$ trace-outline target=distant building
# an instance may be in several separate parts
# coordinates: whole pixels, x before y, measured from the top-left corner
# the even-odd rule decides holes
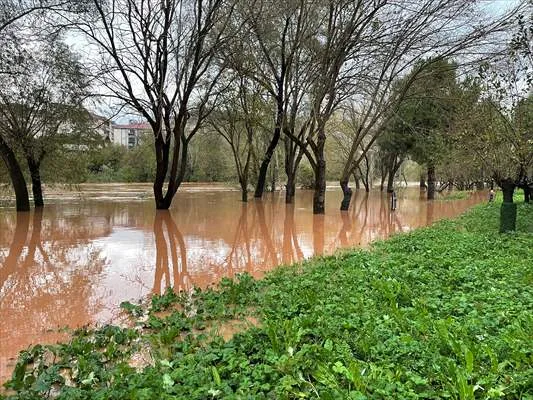
[[[109,118],[99,115],[93,113],[89,113],[93,122],[93,127],[96,133],[100,135],[106,142],[113,142],[113,122]]]
[[[113,124],[112,129],[113,127],[112,143],[124,146],[131,148],[137,146],[141,137],[146,134],[152,132],[151,127],[148,123],[130,121],[130,124]]]

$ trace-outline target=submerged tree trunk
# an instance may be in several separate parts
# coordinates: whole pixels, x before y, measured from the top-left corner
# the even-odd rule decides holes
[[[44,207],[44,202],[41,183],[40,172],[40,167],[39,163],[32,159],[28,157],[27,161],[29,169],[32,182],[32,190],[34,199],[34,203],[35,207]]]
[[[242,181],[240,182],[241,188],[241,199],[243,202],[247,202],[248,200],[248,192],[247,181],[240,180]]]
[[[179,111],[178,115],[175,120],[175,125],[172,129],[168,120],[164,122],[165,132],[172,132],[172,136],[164,134],[157,124],[152,125],[153,132],[161,132],[155,137],[156,169],[156,175],[153,186],[156,209],[163,210],[169,209],[175,194],[183,181],[188,167],[187,163],[188,159],[188,148],[189,142],[194,134],[195,130],[186,137],[185,133],[186,119],[186,111]],[[174,141],[173,146],[172,159],[170,159],[170,149],[172,140]],[[169,180],[165,194],[164,192],[165,180]]]
[[[14,153],[4,141],[0,137],[0,154],[8,170],[13,188],[15,192],[16,202],[16,211],[30,211],[30,206],[29,197],[25,179],[19,164]]]
[[[432,201],[435,197],[435,184],[436,186],[435,179],[435,166],[433,165],[428,165],[427,174],[427,180],[428,178],[427,187],[427,199]]]
[[[347,180],[341,180],[340,183],[341,188],[343,192],[343,200],[341,201],[341,205],[340,210],[343,211],[347,211],[349,208],[350,203],[353,192],[351,188],[349,186],[349,181]]]
[[[295,174],[292,173],[292,171],[287,173],[286,193],[285,200],[286,204],[292,204],[294,199],[295,193],[295,185],[296,187],[295,178]]]
[[[427,187],[424,176],[422,173],[420,176],[420,184],[419,182],[420,189],[427,189]]]
[[[388,176],[387,187],[387,193],[392,193],[394,190],[394,175],[393,171],[390,171]]]
[[[153,186],[154,196],[157,210],[164,210],[170,208],[170,202],[167,201],[163,193],[163,188],[168,170],[168,166],[170,147],[170,143],[164,141],[161,133],[155,140],[156,166],[156,174]]]
[[[396,172],[399,166],[398,164],[395,156],[390,156],[390,161],[387,166],[388,175],[387,184],[387,193],[392,193],[394,189],[394,180]]]
[[[380,187],[380,191],[383,192],[384,190],[384,183],[387,177],[387,174],[385,173],[381,175]]]

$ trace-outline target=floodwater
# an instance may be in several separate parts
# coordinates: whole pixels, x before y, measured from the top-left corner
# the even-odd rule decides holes
[[[389,212],[389,197],[379,192],[355,192],[349,212],[338,211],[342,193],[337,190],[328,191],[326,215],[312,216],[312,192],[298,191],[294,205],[285,205],[283,193],[267,194],[263,201],[240,202],[240,192],[191,186],[177,194],[170,212],[155,211],[148,185],[93,185],[84,187],[81,194],[56,194],[42,211],[17,214],[10,208],[0,208],[0,355],[0,382],[6,381],[13,367],[18,351],[38,342],[52,343],[65,337],[59,328],[67,326],[72,327],[109,322],[117,318],[120,302],[138,300],[152,293],[161,293],[168,286],[187,291],[194,286],[207,287],[224,277],[245,271],[258,278],[278,264],[289,264],[316,255],[329,254],[342,247],[365,246],[372,241],[429,224],[438,219],[457,216],[471,206],[485,199],[485,193],[474,194],[469,199],[425,202],[416,188],[399,191],[397,211]]]

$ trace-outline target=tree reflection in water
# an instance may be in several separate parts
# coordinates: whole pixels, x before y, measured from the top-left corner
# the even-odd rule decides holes
[[[285,265],[288,265],[299,261],[303,259],[304,255],[298,242],[298,239],[294,216],[295,208],[294,203],[285,205],[284,227],[283,234],[283,253],[282,260]]]
[[[168,287],[173,287],[175,291],[186,291],[191,289],[191,280],[188,273],[187,266],[187,249],[182,235],[168,210],[158,210],[155,215],[154,222],[154,232],[156,248],[156,256],[154,282],[153,293],[160,294]]]
[[[99,281],[93,278],[101,273],[106,263],[100,252],[80,236],[74,241],[68,240],[77,235],[64,224],[59,230],[55,219],[47,219],[48,224],[43,227],[43,209],[28,213],[17,213],[14,231],[7,255],[3,260],[0,252],[0,319],[2,323],[0,327],[0,354],[4,359],[0,364],[0,369],[7,371],[5,364],[6,357],[14,357],[19,350],[37,342],[54,342],[66,336],[56,330],[68,324],[72,327],[80,326],[93,322],[93,318],[103,307],[102,300],[95,295],[95,287]],[[3,222],[8,227],[6,218]],[[59,240],[63,245],[56,245]]]

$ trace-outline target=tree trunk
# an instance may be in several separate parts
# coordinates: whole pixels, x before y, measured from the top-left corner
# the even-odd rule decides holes
[[[292,173],[292,170],[291,172],[287,172],[287,176],[286,193],[285,200],[286,204],[292,204],[294,200],[295,192],[295,174]]]
[[[325,171],[326,165],[326,161],[323,159],[317,162],[317,169],[315,172],[315,184],[313,202],[313,214],[325,214],[325,202],[326,180]]]
[[[14,153],[3,140],[4,139],[0,138],[0,155],[4,161],[9,173],[12,185],[15,192],[16,202],[16,211],[30,211],[30,205],[28,192],[25,179],[19,164]]]
[[[513,197],[516,186],[515,182],[511,178],[507,178],[498,182],[498,185],[501,187],[503,195],[503,202],[500,211],[500,233],[504,233],[506,232],[513,231],[516,229],[516,225],[517,209],[516,204],[513,203]]]
[[[427,171],[428,176],[427,189],[427,200],[433,200],[435,197],[435,169],[434,165],[429,165]]]
[[[392,193],[394,190],[394,180],[396,173],[399,168],[401,164],[398,161],[396,157],[392,157],[391,161],[388,167],[388,172],[387,189],[387,193]]]
[[[366,166],[364,175],[359,165],[358,168],[361,179],[365,188],[365,192],[369,194],[370,188],[370,176],[369,178],[370,172],[370,168],[368,158],[365,154],[365,162]]]
[[[389,173],[387,184],[387,193],[392,193],[394,190],[394,175],[391,170]]]
[[[356,190],[359,190],[360,188],[360,180],[358,176],[354,174],[354,178],[355,186]]]
[[[241,196],[242,202],[247,202],[248,200],[248,192],[247,183],[241,183]]]
[[[44,207],[44,202],[41,183],[40,172],[40,164],[28,157],[27,161],[31,177],[32,183],[32,190],[34,199],[34,203],[35,207]]]
[[[529,203],[530,201],[533,189],[533,183],[526,183],[523,190],[524,190],[524,201],[525,203]]]
[[[341,205],[340,210],[343,211],[347,211],[349,208],[350,203],[353,192],[349,186],[349,182],[346,178],[346,180],[341,180],[340,183],[341,188],[343,192],[343,200],[341,201]]]
[[[513,197],[516,186],[515,182],[512,179],[509,178],[501,180],[498,184],[502,190],[503,198],[503,202],[509,203],[513,203]]]
[[[316,147],[315,151],[316,159],[315,180],[313,203],[313,214],[325,214],[325,203],[326,181],[326,162],[324,152],[326,137],[324,130],[324,125],[318,131]]]
[[[384,190],[384,183],[387,177],[387,174],[386,169],[384,170],[382,170],[381,176],[380,187],[380,191],[383,192]]]
[[[274,161],[271,167],[271,192],[275,192],[276,191],[276,187],[278,170],[278,166],[276,154],[274,154]]]
[[[371,184],[370,179],[370,165],[369,160],[367,155],[365,154],[364,158],[365,160],[365,174],[363,180],[363,181],[365,188],[366,193],[369,193]]]
[[[425,180],[424,175],[421,174],[420,177],[420,188],[423,189],[427,189],[427,186]]]
[[[271,160],[280,138],[284,113],[283,100],[284,96],[282,84],[278,83],[277,109],[276,118],[276,123],[273,136],[270,142],[260,167],[258,179],[254,195],[255,198],[261,198],[263,194],[266,181],[268,168]]]
[[[166,175],[168,171],[168,163],[169,159],[170,143],[164,141],[161,134],[155,139],[156,161],[156,174],[153,186],[154,196],[157,210],[167,210],[170,206],[170,201],[164,196],[163,191]]]

